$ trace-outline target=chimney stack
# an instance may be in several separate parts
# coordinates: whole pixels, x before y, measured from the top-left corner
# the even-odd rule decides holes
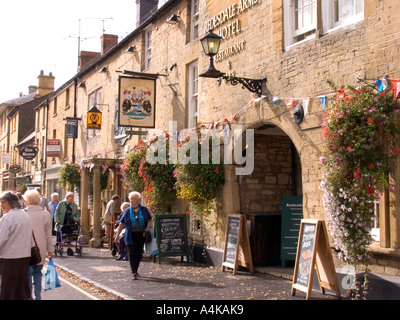
[[[38,97],[46,95],[54,91],[54,80],[55,78],[50,71],[49,75],[44,75],[44,71],[42,70],[41,69],[40,74],[37,78],[38,80],[38,84],[36,92],[36,96]]]
[[[84,51],[80,51],[79,60],[79,71],[86,67],[89,63],[101,55],[99,52]]]
[[[102,55],[107,52],[107,51],[113,47],[118,44],[118,35],[104,34],[101,37],[101,55]]]

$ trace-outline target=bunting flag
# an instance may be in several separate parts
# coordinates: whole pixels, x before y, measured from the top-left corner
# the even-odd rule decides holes
[[[375,81],[375,82],[378,88],[378,93],[383,92],[387,92],[389,89],[389,85],[388,80],[385,76],[384,78]]]
[[[310,101],[310,98],[305,98],[302,100],[303,102],[304,115],[306,115],[308,110],[308,106]]]
[[[325,95],[321,96],[319,96],[323,109],[327,108],[326,107],[327,96]]]
[[[106,165],[102,166],[102,170],[103,168],[102,172],[103,174],[107,171],[108,167],[108,164],[104,164]]]
[[[289,108],[294,107],[296,103],[296,99],[292,98],[288,98],[290,99],[287,99],[287,107]]]
[[[395,101],[398,96],[400,92],[400,80],[397,80],[391,79],[391,85],[393,92],[393,98]]]

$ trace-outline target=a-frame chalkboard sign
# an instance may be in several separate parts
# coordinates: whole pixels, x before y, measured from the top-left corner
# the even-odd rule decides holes
[[[233,269],[233,274],[235,275],[239,266],[243,267],[248,268],[251,273],[254,273],[253,265],[250,246],[250,242],[247,228],[247,224],[245,215],[239,214],[232,214],[228,215],[228,219],[226,231],[225,244],[222,265],[222,271],[225,271],[225,268],[229,268]]]
[[[325,289],[333,290],[338,298],[341,297],[339,284],[336,273],[331,250],[330,251],[329,241],[324,220],[302,219],[301,222],[295,266],[292,287],[292,295],[294,296],[297,290],[301,291],[306,293],[306,299],[310,299],[312,290],[314,270],[315,268],[317,275],[321,291],[325,295]]]
[[[188,262],[190,253],[188,243],[187,232],[186,215],[170,214],[160,214],[155,216],[156,235],[158,250],[158,261],[160,265],[162,257],[177,256],[181,256],[181,260],[183,261],[183,257],[186,256]]]

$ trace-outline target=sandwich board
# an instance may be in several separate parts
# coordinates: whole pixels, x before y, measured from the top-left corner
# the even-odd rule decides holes
[[[226,231],[224,252],[222,264],[222,271],[225,271],[225,268],[229,268],[233,269],[233,274],[235,275],[239,266],[241,266],[249,269],[251,273],[254,273],[253,265],[250,246],[250,242],[247,227],[246,216],[241,214],[232,214],[228,216],[228,221]]]
[[[313,278],[315,268],[318,279],[320,288],[323,294],[325,294],[325,289],[333,290],[338,298],[341,298],[340,289],[334,265],[332,253],[330,249],[325,221],[313,219],[302,219],[301,222],[298,244],[292,287],[292,295],[294,296],[297,290],[301,291],[306,293],[306,300],[310,299],[312,290]]]

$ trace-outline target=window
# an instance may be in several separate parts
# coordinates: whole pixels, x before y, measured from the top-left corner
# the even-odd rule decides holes
[[[53,109],[53,114],[56,115],[57,115],[57,97],[55,97],[53,101],[54,104]]]
[[[198,63],[197,61],[189,65],[189,85],[188,89],[189,93],[188,110],[188,128],[192,128],[196,126],[197,125],[198,113]]]
[[[284,39],[286,48],[298,42],[310,39],[315,38],[316,30],[322,30],[323,33],[326,33],[333,29],[358,22],[364,19],[364,7],[363,0],[325,0],[321,1],[313,0],[284,0]],[[320,20],[318,18],[320,14]]]
[[[191,5],[191,31],[190,36],[191,42],[199,37],[199,0],[192,0]]]
[[[322,6],[322,13],[324,25],[323,24],[323,29],[325,33],[331,29],[355,23],[364,19],[364,4],[363,0],[330,0],[329,3]]]
[[[149,69],[151,66],[151,56],[152,36],[152,32],[151,28],[145,30],[145,69]]]
[[[317,22],[317,0],[285,0],[284,3],[284,15],[285,37],[285,48],[297,42],[310,38],[315,37],[315,33]]]
[[[67,88],[66,91],[65,104],[65,108],[68,108],[70,103],[70,88]]]
[[[96,108],[100,111],[102,111],[102,89],[98,89],[98,90],[94,92],[89,95],[89,111],[92,107],[96,106]],[[101,133],[101,130],[93,129],[88,129],[88,138],[91,138]]]

